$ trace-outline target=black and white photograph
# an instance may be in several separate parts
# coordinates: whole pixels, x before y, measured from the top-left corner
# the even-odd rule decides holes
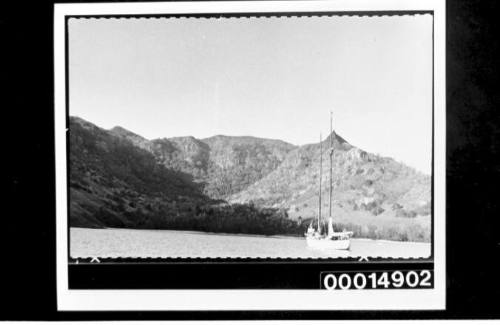
[[[2,303],[0,319],[10,321],[103,322],[132,321],[293,323],[380,321],[498,320],[498,257],[500,253],[498,206],[498,97],[500,44],[494,30],[500,3],[492,0],[166,0],[7,1],[0,10],[3,143],[2,147],[6,196],[2,194]]]
[[[58,248],[66,255],[69,289],[255,289],[280,289],[321,289],[355,288],[388,289],[419,289],[430,295],[442,286],[433,264],[442,258],[444,215],[442,211],[443,112],[435,81],[440,70],[436,68],[435,11],[419,7],[412,11],[352,11],[328,1],[310,2],[170,3],[158,8],[145,4],[137,11],[125,6],[92,7],[84,5],[62,6],[64,41],[60,52],[64,77],[60,90],[65,101],[55,115],[65,127],[59,139],[66,171],[59,179],[61,209],[57,226],[64,241]],[[135,283],[123,281],[95,264],[104,265],[141,279]],[[210,265],[211,282],[187,280],[202,266]],[[163,275],[161,282],[146,276],[155,264]],[[375,268],[361,262],[371,260],[384,262]],[[278,281],[257,279],[261,271]],[[236,271],[242,279],[238,282],[229,281]],[[305,276],[308,268],[314,268],[316,277]],[[428,298],[427,304],[435,304],[441,298]],[[173,280],[181,272],[186,279]]]
[[[69,216],[70,257],[330,257],[345,256],[430,257],[431,251],[432,75],[432,14],[381,16],[347,16],[216,18],[70,18],[68,22],[69,98]]]

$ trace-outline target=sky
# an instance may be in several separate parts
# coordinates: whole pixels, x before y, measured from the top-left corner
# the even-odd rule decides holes
[[[432,15],[382,17],[325,17],[198,19],[194,18],[130,19],[69,19],[69,114],[81,117],[106,129],[119,125],[149,139],[190,135],[200,139],[220,134],[237,136],[245,135],[282,140],[297,145],[318,142],[320,132],[329,134],[329,115],[332,110],[335,131],[353,145],[367,151],[396,159],[427,174],[431,172],[432,124]]]

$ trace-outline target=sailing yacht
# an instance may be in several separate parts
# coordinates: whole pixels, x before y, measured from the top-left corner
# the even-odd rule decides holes
[[[340,232],[335,232],[333,228],[332,208],[333,186],[333,155],[334,151],[333,144],[333,139],[335,135],[332,129],[332,114],[330,114],[330,146],[328,150],[330,160],[329,191],[329,212],[328,225],[326,231],[322,231],[322,216],[321,212],[322,204],[322,163],[323,157],[322,138],[320,133],[320,155],[319,200],[319,204],[317,222],[317,226],[315,229],[312,222],[310,225],[305,235],[308,246],[312,248],[325,249],[348,250],[350,246],[350,239],[354,232],[344,230]]]

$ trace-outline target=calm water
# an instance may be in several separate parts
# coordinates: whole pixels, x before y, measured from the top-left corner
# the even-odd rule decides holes
[[[70,251],[72,257],[212,257],[262,257],[300,258],[323,257],[363,256],[398,257],[429,257],[431,248],[430,243],[399,242],[362,239],[351,239],[351,251],[320,251],[308,247],[305,238],[296,237],[260,236],[219,234],[185,231],[156,230],[103,229],[70,228]]]

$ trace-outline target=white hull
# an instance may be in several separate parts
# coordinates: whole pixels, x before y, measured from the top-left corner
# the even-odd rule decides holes
[[[350,239],[336,239],[334,240],[326,238],[318,238],[309,236],[305,238],[309,247],[318,249],[327,250],[335,249],[336,250],[348,250],[350,246]]]

